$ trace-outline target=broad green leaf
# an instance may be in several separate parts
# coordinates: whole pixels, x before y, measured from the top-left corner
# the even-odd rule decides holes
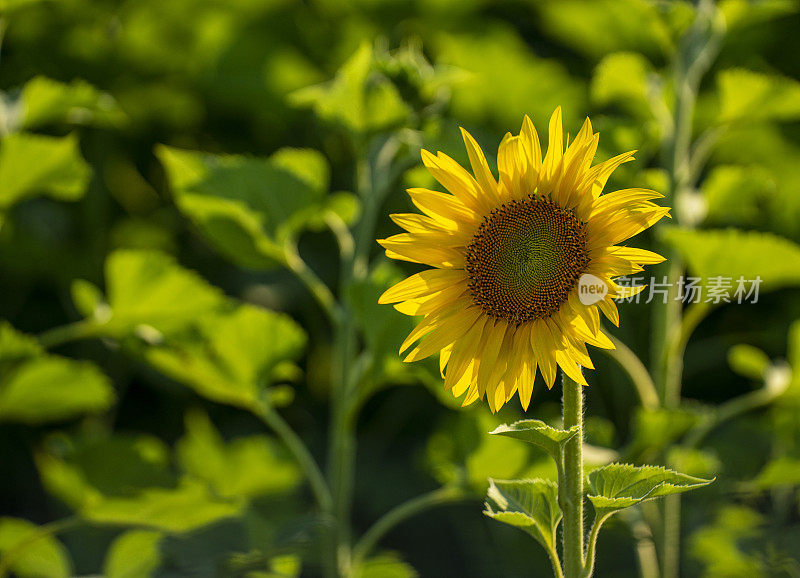
[[[567,431],[554,428],[539,420],[522,420],[514,423],[501,425],[489,433],[496,435],[501,435],[521,440],[540,447],[549,453],[555,460],[559,460],[565,444],[578,433],[577,425]]]
[[[97,318],[100,310],[106,315],[110,312],[104,301],[104,297],[102,291],[95,285],[83,279],[77,279],[72,282],[70,289],[71,298],[76,310],[82,315],[87,318]]]
[[[514,479],[526,473],[531,461],[531,452],[528,446],[503,436],[489,436],[485,434],[500,425],[498,418],[486,412],[466,411],[449,416],[429,439],[427,450],[427,458],[434,475],[442,484],[462,484],[466,482],[478,495],[485,495],[489,478]]]
[[[322,154],[310,149],[282,149],[267,159],[228,155],[216,155],[162,146],[155,150],[166,170],[177,206],[224,255],[241,266],[257,269],[271,268],[284,262],[284,242],[303,228],[319,224],[326,210],[341,210],[341,195],[327,196],[329,168]]]
[[[215,401],[255,410],[263,389],[272,384],[286,367],[286,363],[297,359],[304,349],[306,337],[301,327],[286,315],[245,304],[225,314],[201,317],[196,324],[197,333],[194,337],[182,335],[166,339],[163,344],[149,347],[145,352],[146,360],[160,371],[195,390],[199,394]]]
[[[376,73],[372,47],[365,41],[357,50],[341,67],[334,79],[324,84],[312,86],[298,90],[290,95],[290,102],[297,106],[310,106],[321,119],[338,124],[355,133],[360,133],[380,130],[399,125],[409,116],[410,112],[395,86],[384,76]]]
[[[155,251],[119,250],[108,256],[105,267],[107,304],[110,308],[110,316],[99,327],[103,334],[118,338],[129,335],[143,327],[154,328],[157,332],[166,333],[184,328],[199,318],[214,313],[226,303],[222,292],[202,279],[199,275],[178,265],[172,257]]]
[[[294,461],[285,456],[281,446],[275,440],[263,435],[240,438],[226,444],[207,416],[197,410],[186,415],[186,435],[178,441],[177,452],[182,469],[187,473],[208,483],[215,493],[226,498],[243,497],[250,498],[268,494],[282,493],[295,487],[300,479],[300,473]]]
[[[752,226],[756,227],[765,225],[769,219],[769,210],[774,202],[776,191],[776,183],[769,170],[759,165],[746,166],[728,165],[721,165],[712,168],[702,184],[702,189],[706,203],[706,224],[712,226],[729,225]]]
[[[597,513],[599,520],[617,511],[657,497],[680,493],[705,486],[714,481],[685,475],[659,466],[635,466],[628,464],[612,464],[595,469],[588,474],[589,484],[589,498]]]
[[[93,523],[126,526],[136,526],[155,529],[173,533],[185,533],[225,518],[237,516],[241,511],[243,503],[235,501],[223,500],[215,496],[202,483],[185,480],[176,488],[152,488],[144,489],[129,497],[105,497],[101,500],[89,503],[81,512],[82,517]]]
[[[108,549],[104,564],[104,577],[109,578],[151,578],[162,563],[162,558],[160,550],[160,542],[164,536],[163,532],[148,530],[130,530],[117,537]]]
[[[530,534],[548,550],[552,550],[556,543],[556,533],[562,514],[557,502],[558,484],[549,480],[538,479],[505,481],[491,479],[484,514],[494,519],[522,529]]]
[[[541,12],[542,20],[542,29],[562,42],[592,58],[599,58],[610,53],[629,50],[642,52],[648,55],[661,55],[666,53],[673,47],[669,29],[661,19],[658,7],[650,3],[632,0],[562,0],[558,2],[544,2],[536,5]]]
[[[15,362],[38,356],[44,353],[36,338],[17,331],[11,324],[4,320],[0,320],[0,362]]]
[[[520,126],[523,115],[528,114],[541,130],[557,106],[563,106],[567,125],[578,120],[578,111],[586,109],[584,86],[559,60],[538,57],[516,30],[510,27],[491,24],[479,31],[441,34],[434,40],[440,62],[466,71],[465,80],[452,87],[452,108],[455,118],[468,119],[475,123],[491,122],[516,132]],[[507,74],[512,69],[514,74]]]
[[[739,344],[730,348],[728,352],[728,362],[732,370],[742,376],[759,381],[763,380],[770,365],[770,359],[762,350],[753,346],[745,344]]]
[[[356,571],[355,578],[417,578],[419,575],[414,568],[400,558],[397,554],[390,552],[383,552],[366,560]]]
[[[705,568],[704,576],[715,577],[745,578],[768,575],[762,552],[757,551],[745,552],[742,548],[745,544],[762,533],[763,517],[754,510],[744,506],[730,504],[722,506],[713,523],[699,529],[690,538],[690,547],[693,557],[701,561]]]
[[[22,126],[27,129],[63,122],[71,124],[106,125],[117,125],[124,120],[124,115],[111,95],[99,91],[87,82],[79,80],[66,84],[41,76],[37,76],[25,84],[21,96],[23,111]]]
[[[91,363],[72,360],[55,356],[27,360],[0,381],[0,421],[15,421],[34,424],[67,419],[83,414],[102,411],[111,406],[115,399],[114,391],[108,378]]]
[[[90,168],[81,156],[77,136],[73,134],[63,137],[57,137],[18,133],[11,133],[0,139],[0,207],[0,211],[7,209],[19,201],[39,195],[46,195],[58,200],[71,201],[79,199],[83,195],[91,173]]]
[[[36,463],[43,486],[48,492],[61,500],[71,508],[79,512],[101,501],[107,496],[125,496],[142,489],[153,487],[168,487],[174,483],[174,477],[169,470],[169,450],[161,440],[152,436],[96,436],[68,437],[62,434],[54,434],[46,439],[44,444],[35,455]]]
[[[656,409],[638,408],[635,414],[633,424],[633,437],[630,443],[623,453],[630,459],[640,461],[655,459],[657,455],[676,441],[698,422],[698,415],[685,409],[675,408],[671,409],[661,408]]]
[[[800,246],[786,239],[773,234],[733,229],[719,230],[694,230],[671,227],[660,229],[665,241],[679,251],[688,264],[690,274],[702,278],[704,284],[708,284],[710,279],[720,277],[730,280],[730,301],[735,301],[734,293],[737,288],[737,279],[744,278],[744,292],[750,291],[750,281],[761,277],[759,291],[772,290],[800,283]],[[707,295],[703,295],[702,300],[707,299]]]
[[[765,490],[783,486],[800,486],[800,459],[789,457],[781,457],[776,459],[769,461],[759,473],[753,482],[754,485],[760,489]]]
[[[591,97],[595,104],[602,106],[616,104],[631,112],[640,118],[648,118],[652,115],[648,94],[651,89],[648,85],[650,81],[649,77],[652,73],[652,66],[642,54],[629,52],[621,52],[605,56],[595,69],[591,84]]]
[[[719,119],[723,122],[750,122],[770,120],[792,120],[800,118],[800,82],[790,78],[760,73],[742,69],[723,70],[717,78],[720,102]]]
[[[30,522],[22,519],[7,517],[2,517],[0,521],[0,557],[17,578],[66,578],[73,575],[72,564],[67,550],[52,534]]]

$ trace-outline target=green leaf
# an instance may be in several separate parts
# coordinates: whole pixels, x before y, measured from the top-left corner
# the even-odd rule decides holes
[[[554,428],[539,420],[521,420],[509,425],[504,423],[489,433],[496,435],[501,435],[521,440],[540,447],[549,453],[555,460],[559,461],[565,444],[578,433],[579,428],[575,426],[567,431]]]
[[[652,4],[633,0],[562,0],[558,2],[545,2],[537,5],[541,13],[543,30],[565,44],[578,50],[591,58],[598,58],[613,52],[630,50],[660,56],[668,52],[672,46],[669,29],[660,17],[659,8]]]
[[[0,557],[9,559],[2,560],[8,564],[7,568],[20,578],[66,578],[73,575],[72,566],[67,549],[45,529],[23,519],[4,517],[0,519]]]
[[[556,542],[556,533],[562,514],[557,502],[558,485],[553,481],[540,479],[503,481],[491,479],[487,497],[484,514],[496,520],[522,529],[529,533],[547,550],[554,550]]]
[[[620,510],[657,497],[680,493],[705,486],[714,481],[685,475],[659,466],[637,466],[615,463],[595,469],[588,474],[590,493],[588,497],[596,511],[599,520]]]
[[[733,302],[738,278],[746,279],[745,290],[750,290],[750,280],[761,278],[760,291],[772,290],[800,283],[800,246],[786,239],[773,234],[733,229],[719,230],[694,230],[671,227],[660,229],[664,240],[680,252],[687,263],[691,274],[702,278],[705,285],[713,277],[731,278],[730,298]]]
[[[75,80],[68,85],[42,76],[37,76],[25,84],[21,96],[24,113],[21,127],[29,129],[61,122],[104,126],[111,125],[118,125],[126,118],[112,96],[97,89],[83,80]]]
[[[702,189],[707,205],[706,224],[711,226],[730,225],[750,226],[757,227],[766,225],[769,220],[769,214],[776,191],[776,183],[769,170],[760,165],[748,166],[722,165],[712,168],[702,184]]]
[[[286,315],[245,304],[228,313],[202,317],[196,321],[197,334],[193,337],[182,335],[166,339],[163,344],[149,347],[145,352],[145,359],[160,371],[195,390],[199,394],[212,400],[254,410],[259,402],[261,391],[273,383],[284,369],[287,362],[297,359],[305,348],[306,336],[301,327]]]
[[[22,200],[39,195],[46,195],[58,200],[73,201],[82,197],[91,174],[90,168],[81,156],[77,136],[73,134],[63,137],[56,137],[19,133],[5,135],[0,141],[0,211],[5,210]]]
[[[417,578],[419,575],[412,566],[402,560],[397,554],[390,552],[383,552],[366,560],[356,571],[355,578]]]
[[[185,533],[220,520],[239,515],[243,506],[241,502],[223,500],[213,495],[204,484],[184,479],[177,488],[151,488],[145,489],[130,497],[106,497],[101,500],[90,502],[81,512],[82,517],[93,523],[150,528],[173,533]]]
[[[745,344],[739,344],[730,348],[728,352],[728,362],[732,370],[742,376],[759,381],[763,380],[770,365],[770,359],[762,350],[753,346]]]
[[[786,456],[769,461],[759,473],[753,482],[755,486],[762,490],[766,490],[778,487],[795,486],[800,486],[800,459]]]
[[[694,557],[702,562],[705,569],[704,576],[722,576],[734,578],[744,578],[769,575],[765,566],[763,551],[744,552],[742,546],[763,533],[764,518],[755,510],[742,506],[729,504],[723,506],[717,514],[714,522],[699,529],[691,536],[691,551]]]
[[[638,408],[634,416],[632,440],[623,453],[631,459],[644,460],[654,459],[660,453],[676,441],[698,422],[698,414],[682,408],[660,408],[656,409]]]
[[[44,351],[39,344],[35,337],[27,335],[16,330],[11,324],[4,320],[0,320],[0,362],[14,362],[23,360],[42,355]]]
[[[267,159],[228,155],[216,155],[162,146],[155,150],[166,170],[177,206],[225,256],[241,266],[256,269],[268,269],[284,262],[284,243],[304,227],[318,225],[326,210],[341,210],[342,196],[326,196],[329,174],[328,162],[316,151],[308,149],[282,149]]]
[[[164,536],[163,532],[147,530],[132,530],[122,534],[116,538],[109,548],[104,564],[104,577],[109,578],[151,578],[162,563],[160,543]]]
[[[436,41],[436,49],[441,63],[463,70],[467,73],[466,79],[452,88],[452,113],[455,118],[468,119],[475,123],[488,122],[511,129],[517,130],[524,114],[529,114],[540,129],[558,105],[564,107],[566,124],[578,121],[578,110],[586,110],[586,89],[577,77],[573,77],[563,63],[556,59],[547,59],[538,57],[516,30],[508,26],[487,23],[486,27],[479,31],[441,34]],[[516,71],[513,75],[508,75],[507,70]]]
[[[77,279],[72,282],[70,289],[71,298],[76,310],[82,315],[87,318],[98,317],[98,311],[104,307],[104,297],[102,291],[97,286],[90,282],[82,279]]]
[[[649,77],[652,73],[652,66],[644,56],[638,53],[628,52],[621,52],[605,56],[598,65],[593,76],[591,86],[591,96],[594,103],[600,106],[607,106],[611,104],[617,104],[640,118],[650,118],[652,114],[648,94]]]
[[[78,512],[97,504],[107,497],[128,496],[139,491],[156,486],[165,488],[174,484],[174,477],[169,470],[169,450],[163,442],[154,436],[92,436],[70,437],[63,434],[53,434],[46,439],[44,444],[35,454],[36,463],[43,486],[50,493]]]
[[[54,356],[48,356],[43,358],[36,358],[24,362],[13,371],[5,375],[0,383],[0,421],[14,421],[33,424],[64,420],[83,414],[103,411],[112,405],[115,399],[114,391],[107,377],[91,363],[71,360]]]
[[[427,450],[427,459],[435,477],[443,484],[467,484],[479,495],[485,495],[489,478],[513,479],[522,476],[531,461],[531,453],[529,447],[515,440],[500,436],[486,436],[486,432],[500,425],[497,417],[485,412],[468,410],[454,414],[442,423],[429,440]]]
[[[284,455],[281,445],[269,437],[262,435],[239,438],[227,444],[223,442],[219,433],[206,415],[198,411],[186,414],[186,435],[178,441],[177,452],[182,469],[189,474],[208,483],[215,493],[226,498],[241,497],[252,498],[260,495],[282,493],[295,487],[300,480],[300,473],[294,461]]]
[[[105,266],[107,302],[111,310],[109,318],[99,327],[104,335],[120,338],[139,331],[142,326],[153,328],[158,332],[165,333],[182,329],[199,318],[217,311],[226,303],[221,291],[208,283],[197,274],[178,265],[173,258],[160,252],[133,250],[117,250],[109,256]]]
[[[365,41],[344,64],[330,82],[301,89],[290,94],[290,102],[297,106],[309,106],[323,120],[337,124],[355,133],[360,133],[381,130],[402,124],[411,113],[396,88],[385,76],[376,73],[372,47]]]
[[[751,122],[771,120],[794,120],[800,118],[800,82],[790,78],[760,73],[742,69],[731,69],[720,72],[717,79],[720,102],[719,117],[720,122]]]

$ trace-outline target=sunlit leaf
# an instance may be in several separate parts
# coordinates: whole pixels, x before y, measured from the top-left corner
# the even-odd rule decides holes
[[[744,344],[740,344],[732,347],[728,352],[728,362],[732,370],[745,377],[756,380],[762,381],[770,364],[770,359],[762,350],[750,345]]]
[[[693,556],[701,561],[705,567],[705,576],[721,576],[741,578],[766,575],[766,570],[762,555],[756,552],[746,553],[742,548],[745,541],[758,535],[764,522],[762,516],[748,507],[730,504],[725,506],[718,512],[714,523],[698,529],[691,538],[691,549]]]
[[[712,168],[701,184],[707,207],[706,224],[711,225],[737,225],[752,226],[763,225],[769,218],[769,211],[773,205],[776,192],[776,183],[769,170],[759,165],[748,166],[723,165]]]
[[[539,420],[522,420],[511,424],[502,424],[489,433],[518,439],[537,446],[548,452],[554,459],[559,460],[565,444],[578,433],[577,425],[567,431],[554,428]]]
[[[661,18],[659,10],[654,4],[632,0],[562,0],[558,2],[544,2],[537,5],[541,12],[544,30],[565,44],[593,58],[597,58],[616,51],[635,50],[650,55],[666,54],[672,46],[669,29]]]
[[[110,308],[110,315],[100,328],[103,334],[118,337],[129,335],[142,326],[152,327],[159,332],[165,333],[182,328],[204,315],[210,314],[222,307],[225,302],[222,292],[205,281],[196,273],[178,265],[172,257],[155,251],[119,250],[108,256],[105,268],[107,302]]]
[[[300,479],[300,474],[294,461],[283,455],[282,447],[272,439],[264,435],[239,438],[227,444],[206,415],[199,412],[190,412],[186,417],[186,435],[178,442],[177,451],[182,468],[187,473],[207,483],[222,497],[254,497],[266,494],[281,493],[294,487]]]
[[[688,264],[690,274],[703,278],[704,284],[716,276],[731,280],[731,301],[737,286],[737,280],[742,277],[746,282],[744,287],[745,291],[751,290],[749,281],[761,277],[760,292],[800,283],[800,246],[786,239],[773,234],[732,229],[720,230],[694,230],[670,227],[661,230],[664,240],[679,251]]]
[[[228,155],[217,155],[160,146],[157,153],[165,167],[177,205],[227,258],[244,267],[260,269],[269,268],[284,262],[284,244],[289,237],[306,226],[318,224],[326,210],[341,210],[342,196],[327,196],[329,167],[321,154],[311,149],[282,149],[267,159]]]
[[[70,124],[111,125],[118,124],[124,120],[124,115],[111,95],[101,92],[85,81],[79,80],[66,84],[41,76],[37,76],[26,83],[22,91],[21,100],[24,112],[21,126],[28,129],[59,122],[65,122]]]
[[[657,497],[680,493],[705,486],[714,481],[689,476],[658,466],[635,466],[628,464],[612,464],[595,469],[588,474],[589,486],[589,497],[600,519],[617,511]]]
[[[473,122],[492,121],[507,129],[516,131],[524,114],[528,114],[543,129],[538,123],[549,117],[557,106],[563,106],[567,119],[577,121],[581,110],[585,110],[585,89],[579,80],[571,75],[565,66],[557,60],[537,57],[514,29],[493,24],[478,32],[442,34],[435,40],[440,62],[462,69],[468,74],[464,80],[453,87],[452,106],[456,118],[468,119]],[[515,74],[507,74],[512,69]]]
[[[646,461],[654,459],[662,451],[683,436],[698,420],[698,415],[685,409],[673,408],[674,409],[661,408],[655,409],[637,408],[633,423],[633,438],[623,453],[631,459]]]
[[[49,493],[61,500],[74,510],[80,511],[103,500],[105,496],[125,496],[142,489],[157,486],[166,488],[173,484],[174,478],[169,469],[169,450],[161,440],[152,436],[87,436],[72,438],[57,433],[46,439],[44,446],[37,451],[35,458],[42,484]]]
[[[748,122],[768,120],[791,120],[800,118],[800,82],[790,78],[760,73],[743,69],[723,70],[717,78],[720,102],[719,118],[721,122],[743,121]]]
[[[800,459],[789,457],[781,457],[769,461],[759,473],[753,482],[756,487],[763,490],[784,486],[796,486],[800,485]]]
[[[4,320],[0,322],[0,362],[8,362],[19,361],[38,356],[44,353],[44,352],[35,337],[27,335],[16,330],[8,322]]]
[[[0,138],[0,210],[4,210],[22,200],[39,195],[46,195],[58,200],[71,201],[78,199],[83,195],[91,173],[90,168],[81,156],[77,136],[73,134],[63,137],[46,136],[23,133],[12,133]]]
[[[5,517],[0,519],[0,558],[14,574],[20,578],[66,578],[73,575],[72,566],[67,549],[45,529],[25,520],[17,518]]]
[[[108,578],[149,578],[154,575],[161,564],[162,560],[160,549],[160,543],[164,535],[162,532],[147,530],[132,530],[122,534],[114,540],[107,553],[104,564],[104,575]]]
[[[417,578],[419,575],[414,568],[400,558],[397,554],[390,552],[383,552],[368,559],[362,564],[355,574],[355,578]]]
[[[298,90],[291,95],[290,101],[297,106],[310,106],[320,118],[340,125],[356,133],[384,129],[401,123],[409,116],[409,111],[396,88],[386,77],[375,73],[372,47],[365,41],[357,50],[342,66],[332,81]]]
[[[549,480],[538,479],[505,481],[491,479],[484,514],[494,519],[522,529],[529,533],[547,549],[552,550],[555,546],[557,528],[562,516],[557,500],[558,484]]]
[[[467,482],[480,496],[486,493],[488,478],[505,479],[513,479],[528,474],[527,469],[531,461],[529,447],[517,440],[501,436],[490,436],[485,434],[500,425],[498,418],[486,412],[471,412],[459,413],[442,423],[429,441],[427,451],[428,462],[435,476],[442,484]]]
[[[54,356],[30,360],[23,363],[0,381],[0,421],[17,421],[27,423],[40,423],[68,419],[82,414],[102,411],[111,406],[115,399],[114,391],[107,377],[91,363],[71,360]]]
[[[183,335],[168,339],[162,344],[149,347],[145,352],[146,360],[162,372],[192,388],[201,395],[215,401],[253,409],[259,400],[260,392],[274,381],[276,373],[284,362],[295,360],[303,350],[306,340],[305,334],[298,324],[286,315],[245,304],[226,314],[207,316],[197,320],[196,327],[199,333],[194,337]]]
[[[602,59],[595,70],[591,85],[591,98],[598,106],[606,106],[610,104],[616,104],[631,112],[640,118],[649,118],[651,114],[648,93],[652,88],[648,85],[650,81],[649,77],[652,73],[652,66],[642,54],[628,52],[621,52],[608,55]]]
[[[241,502],[223,500],[215,496],[202,484],[185,480],[176,488],[151,488],[145,489],[130,497],[106,497],[99,501],[89,504],[81,511],[81,515],[92,523],[129,526],[131,525],[177,533],[187,532],[223,519],[238,515],[243,507]]]

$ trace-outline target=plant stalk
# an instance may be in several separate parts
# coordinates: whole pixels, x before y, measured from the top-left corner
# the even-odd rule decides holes
[[[559,494],[558,499],[563,515],[563,553],[565,578],[579,578],[583,575],[584,563],[583,466],[582,452],[583,440],[583,393],[581,385],[564,374],[563,379],[563,428],[569,429],[577,425],[579,432],[564,445],[564,475],[559,484]]]

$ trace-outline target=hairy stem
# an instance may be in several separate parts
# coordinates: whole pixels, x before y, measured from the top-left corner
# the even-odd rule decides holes
[[[563,546],[564,572],[566,578],[578,578],[582,576],[584,564],[583,475],[582,447],[583,443],[583,393],[581,385],[564,374],[563,379],[563,427],[567,430],[577,425],[578,433],[566,443],[564,451],[564,475],[559,487],[558,499],[563,515]]]

